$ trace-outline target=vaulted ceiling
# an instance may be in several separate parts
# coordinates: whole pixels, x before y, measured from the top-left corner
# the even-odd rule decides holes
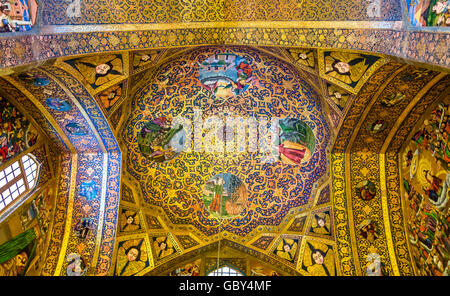
[[[0,36],[0,43],[5,50],[0,59],[0,93],[23,109],[60,153],[61,177],[58,181],[54,218],[42,274],[65,274],[67,254],[78,252],[89,265],[89,273],[107,275],[147,275],[168,274],[185,265],[196,263],[203,274],[220,265],[228,264],[244,272],[290,275],[323,274],[311,260],[314,250],[323,250],[327,273],[347,275],[365,274],[367,254],[381,254],[386,274],[411,275],[416,272],[411,255],[402,205],[398,155],[423,114],[450,93],[448,35],[440,31],[418,29],[404,21],[400,1],[248,1],[244,4],[233,1],[149,2],[118,1],[98,2],[78,1],[70,2],[50,1],[39,8],[38,22],[31,33]],[[277,159],[268,161],[273,151],[250,150],[261,145],[271,119],[291,119],[282,129],[300,129],[311,136],[288,137],[277,131],[284,145]],[[93,234],[82,240],[74,234],[74,224],[87,217],[93,220]],[[231,120],[253,120],[255,130],[213,129]],[[361,236],[360,230],[369,224],[376,225],[377,239],[369,241]],[[359,189],[370,183],[374,185],[370,198],[361,197]],[[128,253],[134,246],[139,252],[138,260],[129,260]],[[176,118],[183,120],[184,133],[175,127]],[[86,194],[82,188],[90,188],[92,195]],[[214,207],[216,194],[221,198]],[[170,134],[166,143],[160,139]]]

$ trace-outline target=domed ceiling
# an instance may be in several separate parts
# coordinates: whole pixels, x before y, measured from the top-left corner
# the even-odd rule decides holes
[[[44,274],[66,274],[67,260],[74,251],[98,274],[123,275],[161,275],[197,265],[202,275],[227,264],[246,274],[315,275],[365,275],[368,254],[380,254],[385,274],[414,275],[400,199],[402,195],[398,153],[413,127],[425,111],[449,92],[449,75],[403,63],[375,53],[295,47],[202,46],[182,48],[163,48],[73,56],[48,61],[36,68],[0,78],[2,93],[29,109],[39,124],[65,152],[61,170],[72,172],[62,175],[53,233]],[[76,230],[79,220],[88,218],[98,225],[89,236],[80,238]],[[312,252],[323,254],[318,263],[312,260]],[[95,195],[83,196],[88,187]]]
[[[261,225],[278,226],[291,210],[308,204],[319,182],[326,175],[329,159],[327,146],[329,142],[330,132],[318,95],[291,65],[269,55],[249,48],[233,47],[212,47],[192,50],[174,58],[157,69],[153,77],[133,100],[129,117],[123,128],[123,138],[126,148],[126,170],[138,182],[145,205],[161,207],[174,225],[191,224],[204,236],[211,236],[223,232],[243,237]]]

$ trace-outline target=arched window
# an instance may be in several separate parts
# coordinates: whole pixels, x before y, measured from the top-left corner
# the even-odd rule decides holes
[[[28,153],[20,158],[4,169],[0,171],[0,212],[12,202],[30,192],[36,185],[40,170],[40,165],[32,154]]]
[[[223,266],[208,273],[208,276],[244,276],[244,274],[235,269],[232,268],[228,266]]]

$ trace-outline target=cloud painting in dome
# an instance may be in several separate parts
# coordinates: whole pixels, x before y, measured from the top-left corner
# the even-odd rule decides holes
[[[277,145],[280,159],[283,163],[295,165],[309,160],[314,152],[315,148],[315,139],[313,131],[307,124],[300,120],[295,118],[284,118],[279,120],[279,125],[280,131]]]
[[[0,33],[7,32],[23,32],[28,31],[32,29],[36,21],[36,17],[38,8],[37,4],[35,0],[0,0]]]
[[[200,63],[199,78],[204,87],[215,94],[215,96],[222,98],[230,98],[241,94],[247,90],[253,80],[252,70],[248,61],[238,55],[225,53],[223,54],[216,54],[211,56],[202,62]]]
[[[248,195],[247,190],[243,182],[235,175],[228,173],[220,173],[206,182],[203,189],[203,202],[209,213],[215,217],[227,218],[237,216],[243,212],[247,205]]]
[[[151,120],[145,124],[138,135],[138,143],[140,151],[148,158],[153,161],[160,162],[168,161],[176,157],[184,149],[186,142],[186,133],[181,124],[172,123],[172,119],[168,117],[160,117]]]

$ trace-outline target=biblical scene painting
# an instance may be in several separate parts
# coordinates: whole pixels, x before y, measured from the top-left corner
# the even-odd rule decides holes
[[[330,133],[325,116],[315,92],[290,64],[252,48],[242,47],[203,47],[188,50],[175,57],[163,67],[157,68],[153,78],[131,102],[133,111],[124,122],[124,127],[121,137],[128,148],[125,155],[127,172],[139,182],[144,204],[157,206],[169,213],[167,218],[175,224],[190,224],[203,235],[209,236],[225,231],[244,237],[259,225],[279,225],[291,208],[307,204],[312,194],[314,185],[328,170],[327,146]],[[251,86],[244,85],[240,91],[220,96],[227,87],[231,89],[243,84],[244,77],[250,78]],[[213,79],[219,86],[218,95],[214,95],[205,88]],[[202,71],[203,66],[210,69],[206,81]],[[262,71],[257,67],[271,64]]]
[[[250,272],[249,276],[280,276],[280,274],[276,271],[271,268],[268,267],[263,265],[257,261],[255,260],[249,260],[249,268]]]
[[[36,243],[37,245],[35,230],[31,228],[8,241],[0,245],[0,276],[24,276],[27,272],[29,267],[32,260],[36,254]]]
[[[420,27],[428,27],[432,26],[443,27],[450,27],[450,0],[406,0],[406,6],[409,20],[412,25]]]
[[[177,252],[176,245],[170,235],[167,235],[163,234],[165,235],[155,236],[157,237],[152,237],[151,240],[153,255],[154,260],[158,263],[160,261],[164,259],[169,259],[173,257]]]
[[[368,201],[373,199],[376,195],[376,187],[375,183],[369,180],[364,180],[357,184],[355,189],[356,191],[356,196],[363,200]]]
[[[450,235],[449,196],[450,174],[449,168],[450,156],[449,142],[450,128],[450,105],[446,102],[440,102],[424,119],[420,127],[415,131],[402,155],[402,170],[405,213],[410,244],[414,262],[420,275],[427,276],[449,275]]]
[[[46,104],[50,109],[61,112],[67,112],[71,110],[72,109],[72,105],[67,101],[63,99],[51,97],[50,97],[45,100]]]
[[[138,136],[138,142],[140,151],[149,159],[156,162],[163,162],[168,161],[176,157],[180,153],[182,152],[185,147],[186,141],[186,133],[182,125],[172,121],[171,117],[159,117],[145,123]]]
[[[247,206],[248,195],[247,190],[243,182],[235,175],[228,173],[221,173],[208,180],[204,186],[203,193],[203,201],[210,214],[215,217],[225,218],[239,215]]]
[[[4,98],[0,96],[0,156],[1,163],[3,163],[32,146],[36,143],[38,136],[37,130],[33,127],[31,123],[17,108]]]
[[[199,79],[204,87],[214,94],[217,97],[225,99],[239,95],[246,91],[249,87],[253,79],[252,70],[248,61],[238,55],[232,54],[216,54],[209,57],[200,63],[199,75]]]
[[[309,160],[314,152],[315,150],[315,137],[311,128],[304,122],[295,118],[284,118],[279,120],[279,126],[280,130],[279,139],[278,150],[280,157],[280,159],[283,163],[295,165]]]
[[[46,186],[43,190],[36,195],[19,208],[16,212],[9,216],[7,221],[0,228],[0,276],[9,275],[17,276],[26,275],[38,275],[44,262],[43,257],[46,252],[45,243],[49,234],[50,226],[52,215],[52,207],[54,198],[53,191],[50,187]]]
[[[29,31],[32,29],[36,22],[37,13],[38,9],[38,3],[34,0],[0,0],[0,33],[9,32],[20,32]]]
[[[18,77],[19,79],[26,83],[30,84],[34,86],[42,86],[40,87],[50,84],[50,80],[46,77],[42,75],[36,74],[32,74],[27,72],[23,72],[18,75]]]
[[[200,269],[201,259],[198,259],[194,261],[186,264],[177,268],[171,272],[170,272],[169,276],[199,276],[200,274]]]

